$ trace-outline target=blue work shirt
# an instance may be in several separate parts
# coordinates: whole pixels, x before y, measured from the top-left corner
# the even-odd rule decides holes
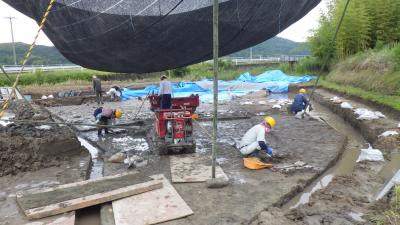
[[[294,100],[291,107],[291,111],[294,113],[300,112],[300,111],[304,110],[308,103],[308,101],[305,95],[303,94],[297,94],[294,98]]]

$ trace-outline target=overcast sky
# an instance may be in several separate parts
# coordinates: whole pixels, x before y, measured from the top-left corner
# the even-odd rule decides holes
[[[9,20],[4,18],[10,16],[17,18],[13,20],[14,36],[14,41],[19,42],[31,43],[37,31],[38,27],[35,21],[13,9],[1,0],[0,1],[0,43],[11,42],[11,36],[10,25]],[[299,42],[304,42],[309,35],[311,29],[315,29],[318,24],[318,20],[321,10],[326,10],[326,0],[322,0],[322,2],[305,16],[300,20],[279,34],[278,36]],[[39,45],[46,45],[51,46],[53,45],[50,40],[46,37],[44,33],[40,33],[37,43]]]

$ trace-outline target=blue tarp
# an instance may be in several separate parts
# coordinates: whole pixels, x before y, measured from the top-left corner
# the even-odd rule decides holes
[[[268,89],[273,92],[288,92],[288,88],[289,84],[307,82],[317,77],[308,75],[302,76],[290,76],[279,70],[269,70],[257,76],[253,76],[247,72],[240,75],[236,80],[226,81],[218,80],[218,92],[219,90],[218,99],[220,101],[229,101],[235,96],[240,96],[257,90]],[[194,94],[199,94],[201,102],[212,102],[213,97],[212,86],[213,81],[208,79],[195,82],[181,82],[173,85],[173,97],[185,97]],[[138,90],[125,89],[122,94],[122,98],[125,100],[135,97],[145,96],[146,94],[158,93],[160,87],[154,86],[149,86],[144,89]]]

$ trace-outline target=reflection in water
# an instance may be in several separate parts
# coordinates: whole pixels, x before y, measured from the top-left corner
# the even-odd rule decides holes
[[[310,192],[304,192],[301,196],[299,200],[294,206],[290,207],[290,209],[296,208],[300,205],[308,203],[311,195],[312,193],[316,192],[316,191],[326,187],[332,180],[334,176],[333,174],[329,174],[325,176],[314,185]]]
[[[100,178],[98,177],[103,177],[103,168],[104,162],[98,158],[98,154],[99,150],[88,142],[88,141],[83,138],[79,137],[78,136],[78,140],[82,143],[80,144],[85,147],[89,152],[91,156],[92,162],[89,178],[89,179]]]

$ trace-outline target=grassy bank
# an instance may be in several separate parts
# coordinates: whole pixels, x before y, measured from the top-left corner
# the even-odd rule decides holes
[[[400,186],[398,185],[394,187],[391,199],[389,208],[384,211],[381,215],[372,217],[371,221],[377,225],[396,225],[400,224]]]
[[[371,50],[351,56],[344,60],[339,62],[332,67],[330,73],[325,75],[320,79],[319,86],[351,96],[358,97],[371,102],[390,107],[396,110],[400,110],[400,45],[398,44],[383,48],[379,50]],[[294,67],[296,71],[304,69],[304,64],[299,66],[302,68]],[[312,86],[315,82],[313,81],[304,85],[308,86]]]
[[[400,45],[398,44],[393,46],[384,48],[380,50],[371,50],[357,54],[342,61],[336,64],[331,72],[327,77],[327,80],[335,83],[357,87],[367,91],[377,92],[386,95],[400,95]]]

